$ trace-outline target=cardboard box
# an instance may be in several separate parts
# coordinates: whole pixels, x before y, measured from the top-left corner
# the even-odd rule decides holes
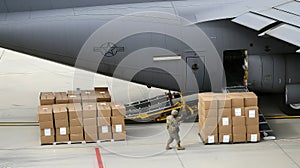
[[[68,90],[67,93],[67,95],[81,95],[81,91],[79,90]]]
[[[55,98],[55,104],[68,104],[68,97],[66,92],[54,92]]]
[[[241,94],[233,93],[228,94],[230,95],[232,104],[232,108],[239,108],[244,107],[244,98]]]
[[[250,107],[246,107],[245,110],[245,114],[247,118],[258,118],[259,117],[259,113],[258,110],[259,110],[257,106],[252,106]]]
[[[86,126],[97,126],[97,118],[84,118],[83,121],[83,125]]]
[[[116,140],[126,140],[126,132],[117,133],[115,132],[111,135],[113,135],[113,139]]]
[[[66,142],[70,140],[69,135],[56,135],[56,142]]]
[[[80,117],[80,119],[78,118],[76,119],[71,119],[69,120],[70,124],[69,123],[70,127],[79,126],[83,126],[83,121]]]
[[[218,127],[210,126],[203,126],[203,127],[200,133],[202,137],[206,137],[206,136],[218,134]]]
[[[97,100],[97,102],[111,102],[111,97],[109,91],[107,87],[95,87],[96,96]]]
[[[259,132],[259,124],[255,125],[249,125],[246,127],[248,135],[249,134],[258,134]]]
[[[96,103],[83,103],[83,118],[96,118],[97,116],[97,112]]]
[[[38,121],[41,122],[53,121],[53,114],[52,109],[53,111],[52,105],[50,106],[51,105],[47,105],[43,106],[39,106],[38,109]]]
[[[220,117],[219,120],[218,125],[221,126],[232,126],[232,119],[228,117]]]
[[[98,130],[97,131],[97,126],[84,126],[84,132],[88,134],[97,134]]]
[[[222,143],[228,143],[232,142],[233,136],[232,138],[232,134],[226,134],[223,133],[219,134],[219,142]]]
[[[95,95],[96,94],[95,90],[81,90],[80,92],[82,97],[88,95]]]
[[[85,132],[85,141],[88,142],[96,142],[98,139],[98,134],[90,134]]]
[[[111,132],[107,133],[99,133],[99,140],[109,140],[113,139],[112,134]]]
[[[232,134],[232,126],[219,126],[218,130],[219,134]]]
[[[246,92],[242,94],[244,98],[245,107],[258,106],[258,98],[255,93],[251,92]]]
[[[199,119],[198,126],[198,133],[200,133],[203,128],[203,126],[204,126],[202,122],[201,123]]]
[[[247,141],[250,142],[259,142],[260,140],[260,133],[255,133],[257,134],[247,134]]]
[[[40,105],[51,105],[55,104],[55,97],[53,93],[51,92],[41,92],[40,95]]]
[[[70,130],[69,127],[59,127],[61,128],[56,128],[55,136],[56,134],[56,136],[61,135],[61,136],[65,135],[69,135],[70,134]]]
[[[247,130],[245,126],[236,126],[238,127],[234,127],[232,128],[233,132],[231,133],[236,134],[245,134],[246,136],[246,130]]]
[[[201,121],[202,122],[204,126],[212,126],[217,127],[218,122],[217,118],[204,118],[204,116],[201,116],[200,122]]]
[[[111,104],[112,116],[125,116],[126,114],[126,109],[124,105],[120,103],[113,103],[115,104]]]
[[[232,117],[232,123],[233,127],[244,126],[246,126],[246,117]]]
[[[237,143],[242,142],[246,142],[247,140],[246,134],[233,134],[233,142]]]
[[[120,133],[126,131],[125,124],[115,124],[117,125],[112,125],[112,131],[115,133]]]
[[[79,94],[69,93],[68,94],[68,102],[71,103],[82,103],[80,92]]]
[[[83,112],[82,107],[80,103],[74,103],[76,104],[71,103],[73,104],[68,104],[67,107],[69,115],[69,119],[71,119],[82,118],[83,114]]]
[[[123,116],[115,116],[111,117],[111,123],[112,125],[121,124],[125,124],[125,120]]]
[[[67,105],[65,104],[55,104],[57,105],[53,105],[53,109],[54,117],[55,120],[68,120],[68,118]]]
[[[245,108],[246,118],[246,124],[249,125],[255,125],[259,123],[259,118],[258,107],[247,107]]]
[[[229,94],[223,93],[221,94],[215,94],[216,97],[218,101],[218,108],[221,109],[225,108],[229,108],[233,107],[231,105],[231,96],[230,98]]]
[[[98,126],[98,132],[99,134],[102,133],[100,134],[111,133],[112,131],[112,127],[109,125],[101,125],[103,126]]]
[[[204,108],[203,106],[201,110],[200,111],[201,116],[202,115],[206,118],[217,118],[218,116],[218,109],[204,109]]]
[[[97,117],[97,124],[98,126],[107,125],[111,125],[111,118],[109,117]]]
[[[81,92],[81,96],[83,104],[85,102],[87,102],[96,103],[97,102],[96,95],[94,90],[84,90],[82,91]]]
[[[97,103],[98,115],[98,117],[111,117],[112,114],[111,113],[112,110],[111,109],[110,104],[109,104],[105,102],[99,102],[101,103]]]
[[[67,120],[55,120],[55,126],[56,128],[65,127],[69,127],[69,121]]]
[[[83,136],[83,131],[84,133],[83,128],[82,126],[73,126],[75,127],[70,127],[70,134],[82,134]]]
[[[55,134],[54,128],[43,128],[45,129],[40,129],[40,136],[54,136]]]
[[[221,117],[227,117],[231,118],[232,116],[231,112],[232,114],[232,109],[230,108],[224,108],[222,109],[218,109],[218,115],[219,119]]]
[[[201,135],[203,142],[203,143],[208,144],[215,144],[219,142],[218,139],[219,141],[218,136],[218,134],[210,134],[212,135],[203,136]]]
[[[79,141],[84,141],[84,137],[83,134],[70,134],[70,140],[74,142]]]
[[[206,110],[211,109],[217,109],[218,107],[218,102],[217,98],[213,95],[215,94],[207,93],[209,94],[200,94],[199,99],[199,103],[202,105],[200,106]]]
[[[53,121],[44,121],[46,122],[41,122],[39,123],[40,129],[47,128],[54,128],[54,124]]]
[[[248,118],[247,116],[246,121],[246,125],[248,126],[251,125],[249,126],[254,125],[260,124],[259,123],[259,118]]]
[[[243,108],[232,108],[232,117],[246,116],[245,115],[245,108],[241,107]]]
[[[41,136],[40,141],[41,139],[41,143],[42,145],[47,144],[53,144],[55,141],[55,137],[53,136]]]

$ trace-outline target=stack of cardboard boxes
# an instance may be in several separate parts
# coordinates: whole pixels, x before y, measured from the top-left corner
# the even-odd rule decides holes
[[[232,142],[232,124],[231,103],[231,97],[226,94],[219,94],[217,95],[216,95],[218,102],[218,124],[219,138],[219,142],[222,143],[228,143]]]
[[[98,132],[99,140],[103,140],[101,141],[107,140],[111,140],[112,138],[112,134],[111,117],[111,110],[110,103],[102,102],[101,103],[97,103],[98,115],[97,120],[98,128]]]
[[[260,141],[259,124],[259,119],[257,103],[257,97],[254,93],[250,92],[244,93],[227,93],[223,94],[205,93],[199,94],[198,112],[199,118],[199,134],[201,135],[202,139],[205,144],[219,143],[228,143],[232,142],[236,143],[241,142],[256,142]]]
[[[44,92],[40,94],[40,101],[41,105],[38,110],[38,116],[40,124],[41,134],[41,144],[50,144],[56,142],[70,142],[68,141],[77,142],[83,141],[90,142],[95,142],[98,140],[126,140],[126,136],[125,121],[124,117],[126,113],[126,109],[122,103],[112,103],[108,88],[104,87],[99,87],[94,90],[71,91],[65,92]]]
[[[246,126],[245,122],[246,122],[245,114],[244,101],[244,97],[239,93],[231,93],[230,95],[232,99],[232,110],[233,132],[233,142],[246,142]]]
[[[69,118],[70,132],[70,140],[74,142],[79,141],[84,141],[83,124],[83,117],[82,107],[80,103],[77,103],[73,104],[68,104],[67,106],[69,114]]]
[[[111,122],[112,126],[112,131],[113,139],[116,140],[126,140],[126,132],[125,123],[125,119],[124,117],[126,113],[126,109],[124,105],[120,103],[110,103],[112,112]]]
[[[85,140],[88,142],[96,142],[98,139],[97,122],[97,107],[96,103],[83,103],[83,122],[84,130]]]
[[[53,105],[53,109],[56,132],[56,141],[59,142],[66,142],[70,140],[69,137],[70,132],[69,125],[68,115],[67,106],[66,104],[55,104],[57,105]]]
[[[218,115],[217,117],[218,111],[218,103],[216,98],[214,94],[208,93],[202,93],[204,94],[199,94],[198,112],[199,118],[199,133],[202,138],[204,143],[209,144],[218,143]]]
[[[38,120],[40,124],[40,130],[41,144],[50,144],[54,142],[55,142],[55,134],[53,120],[52,106],[50,105],[44,105],[38,107]]]
[[[245,106],[246,121],[247,135],[247,141],[250,142],[256,142],[260,141],[259,123],[259,119],[258,104],[257,97],[254,93],[250,92],[244,94]]]

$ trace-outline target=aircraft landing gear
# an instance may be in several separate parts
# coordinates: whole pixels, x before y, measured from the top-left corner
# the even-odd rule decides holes
[[[280,108],[285,114],[293,116],[291,115],[300,115],[300,104],[286,104],[285,101],[285,96],[283,95],[282,94],[280,104]]]

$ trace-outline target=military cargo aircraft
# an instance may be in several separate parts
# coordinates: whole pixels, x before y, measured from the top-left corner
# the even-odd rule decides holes
[[[300,1],[294,0],[181,0],[174,1],[158,0],[0,0],[0,46],[9,49],[56,62],[110,76],[154,87],[180,91],[187,94],[209,91],[213,91],[243,86],[255,92],[264,94],[269,93],[280,94],[282,98],[281,104],[284,111],[288,114],[300,114],[300,54]],[[221,71],[216,71],[219,67]]]

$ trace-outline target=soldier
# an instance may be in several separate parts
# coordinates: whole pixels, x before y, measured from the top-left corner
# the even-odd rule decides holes
[[[173,149],[170,146],[170,145],[174,140],[175,139],[177,143],[177,150],[184,150],[185,148],[180,145],[179,128],[181,118],[179,117],[178,116],[178,111],[176,110],[172,110],[171,115],[167,117],[167,129],[169,133],[169,139],[167,143],[166,150],[168,150]]]

